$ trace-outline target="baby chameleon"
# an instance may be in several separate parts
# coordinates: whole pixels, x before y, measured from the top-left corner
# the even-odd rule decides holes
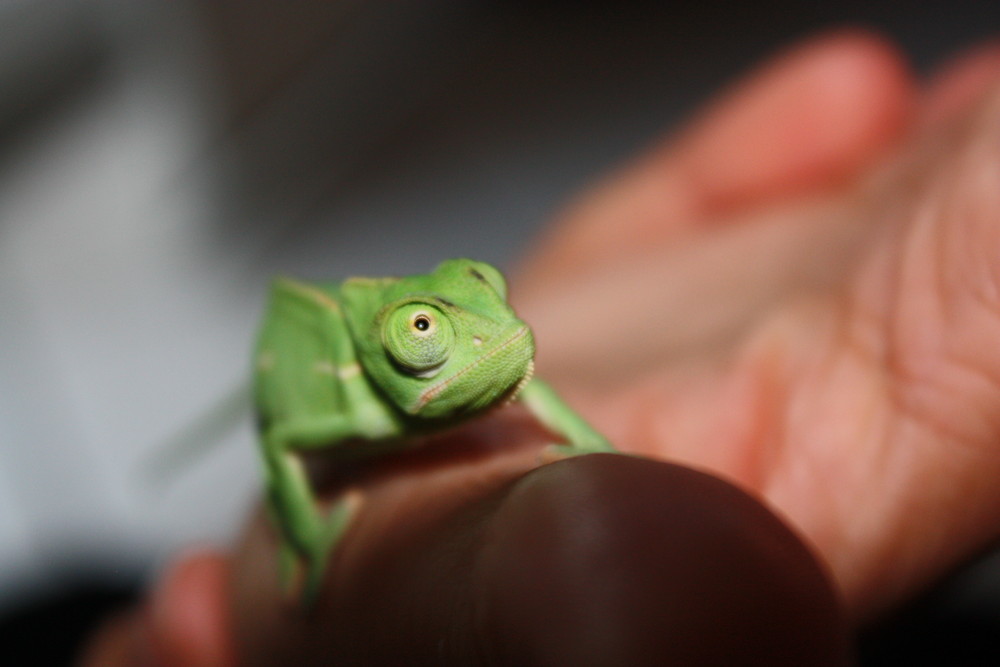
[[[276,279],[257,344],[254,391],[266,477],[267,505],[281,537],[281,575],[287,591],[304,567],[303,600],[307,606],[316,600],[329,556],[347,529],[353,504],[342,496],[326,514],[318,506],[299,454],[324,447],[343,457],[375,456],[408,447],[418,436],[445,429],[515,397],[563,443],[550,446],[547,459],[616,450],[560,399],[549,386],[532,376],[535,347],[532,333],[507,304],[507,288],[501,273],[489,264],[463,259],[443,261],[432,273],[399,278],[351,278],[338,285],[322,285]]]

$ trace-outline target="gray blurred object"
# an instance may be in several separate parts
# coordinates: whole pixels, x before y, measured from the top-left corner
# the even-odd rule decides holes
[[[167,56],[162,39],[174,36],[184,21],[139,5],[90,2],[28,2],[0,4],[0,47],[3,51],[0,147],[0,443],[0,605],[10,604],[17,596],[56,586],[62,574],[88,562],[108,571],[133,572],[149,560],[166,531],[145,522],[148,501],[140,502],[128,479],[131,462],[159,428],[170,429],[167,391],[178,392],[176,380],[157,389],[150,376],[172,375],[158,349],[171,348],[170,331],[154,320],[160,301],[169,308],[172,275],[183,271],[184,237],[198,241],[183,224],[195,218],[185,208],[204,202],[193,191],[168,202],[161,194],[180,162],[195,153],[197,142],[204,137],[195,76],[189,72],[191,52]],[[181,307],[173,313],[197,316],[199,312]]]
[[[0,4],[0,444],[0,609],[36,591],[58,587],[68,572],[85,565],[122,576],[149,571],[161,556],[193,540],[225,542],[237,528],[259,485],[249,422],[183,474],[153,494],[138,473],[151,452],[242,381],[266,279],[277,271],[315,278],[423,271],[445,256],[467,255],[509,266],[550,212],[572,192],[660,135],[698,102],[769,52],[812,31],[847,22],[871,23],[897,37],[924,68],[957,48],[988,35],[1000,24],[1000,3],[933,0],[916,4],[762,2],[758,3],[463,2],[457,0],[414,3],[318,2],[24,1]]]

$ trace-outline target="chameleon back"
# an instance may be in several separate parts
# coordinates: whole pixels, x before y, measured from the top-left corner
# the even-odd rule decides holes
[[[317,286],[279,278],[272,286],[268,310],[258,338],[254,378],[255,399],[259,417],[263,425],[351,411],[351,393],[346,390],[345,383],[351,381],[372,401],[380,400],[361,371],[341,309],[331,292]]]

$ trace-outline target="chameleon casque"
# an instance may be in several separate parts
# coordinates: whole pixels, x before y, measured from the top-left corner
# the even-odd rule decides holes
[[[411,446],[423,435],[443,430],[515,397],[562,443],[551,445],[546,459],[616,450],[560,399],[549,386],[533,376],[535,344],[531,330],[508,306],[506,284],[500,272],[489,264],[465,259],[443,261],[432,273],[398,278],[351,278],[339,284],[318,284],[276,279],[256,347],[254,393],[266,479],[267,506],[281,538],[281,576],[287,591],[297,579],[306,605],[316,600],[329,556],[349,526],[352,504],[346,496],[337,499],[329,510],[319,509],[300,454],[326,448],[333,457],[377,456]]]

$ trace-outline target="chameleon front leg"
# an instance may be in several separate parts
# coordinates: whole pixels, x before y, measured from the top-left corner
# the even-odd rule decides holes
[[[264,458],[266,471],[269,511],[281,534],[282,543],[280,551],[282,583],[287,592],[292,590],[296,561],[304,562],[306,570],[302,591],[303,602],[308,606],[314,602],[319,592],[329,555],[347,529],[354,505],[349,497],[339,498],[326,516],[321,513],[302,461],[298,454],[300,450],[334,444],[354,434],[353,425],[345,415],[329,415],[274,426],[263,437]]]
[[[547,463],[563,458],[592,453],[618,453],[608,440],[594,429],[559,397],[557,393],[546,383],[534,377],[521,391],[518,398],[546,428],[564,439],[564,444],[551,445],[542,452],[542,460]]]

